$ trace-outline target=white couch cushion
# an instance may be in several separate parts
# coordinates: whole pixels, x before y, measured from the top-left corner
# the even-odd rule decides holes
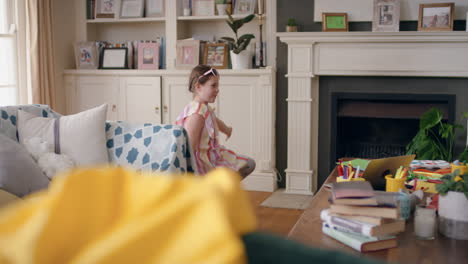
[[[109,159],[106,147],[105,121],[106,119],[107,105],[101,105],[101,106],[73,115],[59,117],[59,138],[60,152],[72,158],[76,165],[81,166],[85,166],[98,165],[108,163]],[[54,126],[55,118],[49,118],[39,117],[20,110],[18,112],[18,133],[19,139],[22,144],[27,140],[33,137],[38,137],[54,145],[55,139]]]

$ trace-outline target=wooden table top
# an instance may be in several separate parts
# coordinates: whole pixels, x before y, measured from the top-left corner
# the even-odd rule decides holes
[[[361,253],[322,233],[322,222],[320,218],[320,212],[330,206],[328,198],[331,192],[322,186],[313,199],[310,205],[304,212],[288,235],[289,238],[306,244],[315,247],[342,251],[361,256],[365,256],[395,263],[422,263],[426,264],[437,263],[456,263],[464,264],[468,263],[468,240],[456,240],[445,237],[441,234],[437,234],[435,239],[427,241],[415,239],[414,233],[413,220],[407,221],[405,231],[397,236],[398,240],[398,248],[388,249],[366,253]],[[337,172],[336,167],[324,183],[331,183],[336,181]]]

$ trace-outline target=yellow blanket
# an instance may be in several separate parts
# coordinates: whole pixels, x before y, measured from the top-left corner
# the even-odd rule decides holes
[[[175,178],[162,175],[144,174],[120,168],[79,169],[63,177],[56,178],[48,190],[11,205],[0,212],[0,263],[161,263],[165,264],[192,263],[245,263],[246,258],[240,235],[254,230],[256,226],[255,217],[248,196],[240,187],[240,176],[228,169],[217,169],[204,177],[182,176]]]

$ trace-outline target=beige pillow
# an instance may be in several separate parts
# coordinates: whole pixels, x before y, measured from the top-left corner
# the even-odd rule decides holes
[[[87,166],[104,164],[109,162],[106,144],[105,123],[106,119],[107,105],[101,105],[101,106],[73,115],[59,117],[58,128],[58,140],[55,136],[55,118],[50,118],[38,117],[32,114],[19,110],[18,113],[18,135],[21,144],[34,137],[38,137],[54,146],[58,143],[60,150],[60,154],[65,154],[72,158],[76,165],[81,166]]]

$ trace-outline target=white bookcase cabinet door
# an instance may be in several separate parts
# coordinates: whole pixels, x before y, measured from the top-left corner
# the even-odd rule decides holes
[[[146,123],[161,124],[161,77],[120,77],[120,89],[121,87],[120,104],[122,107],[122,114],[121,119],[133,123]]]
[[[81,77],[77,78],[77,84],[75,93],[76,97],[75,106],[72,110],[73,113],[77,113],[106,103],[108,104],[107,115],[107,120],[118,120],[120,110],[118,104],[119,90],[119,85],[118,78],[110,77],[93,76],[91,77]]]
[[[188,78],[185,74],[181,76],[169,76],[163,78],[163,92],[162,90],[163,98],[163,123],[168,124],[174,124],[177,118],[184,108],[193,98],[193,94],[188,90]]]

